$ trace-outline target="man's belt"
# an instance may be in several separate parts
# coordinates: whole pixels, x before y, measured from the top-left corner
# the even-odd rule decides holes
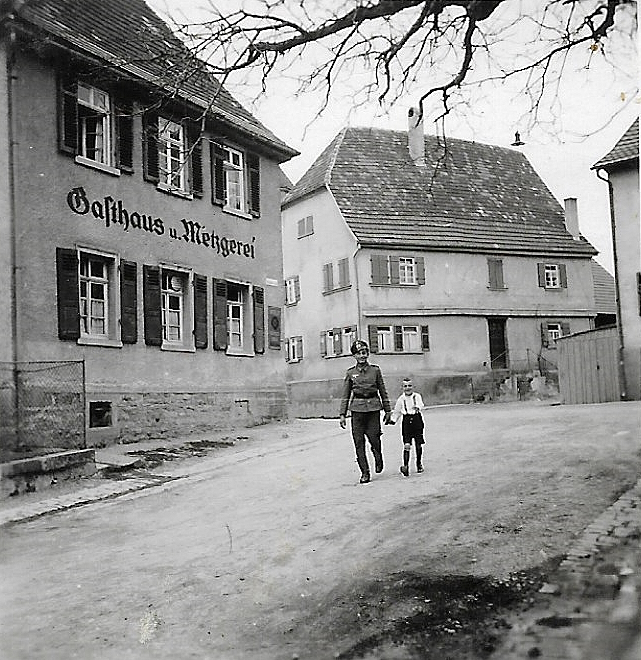
[[[375,398],[379,395],[375,394],[371,394],[373,395],[362,396],[364,395],[354,395],[354,398],[357,399],[370,399]]]

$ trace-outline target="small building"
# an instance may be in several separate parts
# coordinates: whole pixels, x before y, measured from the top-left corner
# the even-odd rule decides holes
[[[448,138],[446,142],[423,133],[416,111],[410,111],[409,132],[364,128],[344,128],[296,184],[283,203],[283,245],[286,292],[285,320],[288,361],[287,379],[293,415],[336,415],[344,370],[353,363],[348,347],[357,336],[370,342],[372,361],[380,365],[392,393],[403,376],[410,375],[430,402],[465,402],[499,394],[509,380],[514,394],[518,377],[552,381],[556,372],[556,337],[593,328],[595,307],[591,260],[597,252],[579,232],[576,199],[567,199],[565,213],[524,156],[514,149]]]
[[[597,329],[609,326],[616,325],[616,300],[615,281],[613,276],[602,266],[597,261],[593,259],[591,263],[595,302],[595,309],[596,315],[594,321],[594,328]]]
[[[639,208],[639,122],[637,118],[612,149],[592,167],[598,177],[607,182],[610,203],[617,304],[617,318],[621,388],[621,398],[632,400],[641,400],[641,224]]]
[[[280,204],[286,180],[279,165],[297,154],[236,101],[142,0],[41,0],[37,2],[2,2],[0,43],[0,289],[6,310],[1,316],[0,428],[3,445],[36,443],[53,448],[65,447],[86,430],[88,445],[255,424],[286,415],[285,363],[280,334],[283,294]],[[61,410],[72,400],[77,406],[66,419]],[[71,417],[82,420],[80,430],[67,424]]]

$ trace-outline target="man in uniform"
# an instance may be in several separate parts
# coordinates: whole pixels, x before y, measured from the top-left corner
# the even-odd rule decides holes
[[[385,410],[385,423],[391,423],[391,408],[380,367],[368,363],[369,351],[368,343],[358,339],[351,345],[351,353],[355,356],[356,365],[347,370],[344,380],[340,410],[340,427],[346,429],[346,416],[348,408],[351,412],[351,431],[354,442],[357,460],[361,473],[360,483],[368,483],[370,479],[370,471],[366,454],[365,437],[368,439],[374,456],[376,474],[383,471],[383,461],[381,441],[380,409]]]

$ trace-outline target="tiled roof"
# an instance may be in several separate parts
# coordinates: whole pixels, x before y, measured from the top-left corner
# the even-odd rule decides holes
[[[609,153],[592,166],[592,169],[607,168],[618,165],[626,161],[638,159],[639,155],[639,120],[637,118],[620,139]]]
[[[418,167],[410,160],[406,132],[366,128],[346,128],[336,137],[299,181],[285,200],[285,206],[324,186],[331,190],[346,221],[361,244],[456,250],[507,251],[592,255],[597,251],[584,239],[574,240],[566,230],[562,208],[522,154],[512,149],[449,138],[444,142],[433,136],[425,136],[426,167]]]
[[[207,108],[213,116],[256,139],[279,154],[284,161],[299,153],[278,138],[238,103],[214,78],[201,61],[197,67],[193,58],[186,56],[186,48],[163,21],[141,0],[28,0],[14,12],[17,25],[44,35],[55,43],[108,63],[136,78],[149,82],[185,99],[202,109]],[[179,80],[177,90],[171,86],[171,80]]]
[[[594,286],[595,306],[597,313],[610,314],[616,314],[616,304],[615,281],[613,276],[597,262],[593,259],[591,263],[593,282]]]

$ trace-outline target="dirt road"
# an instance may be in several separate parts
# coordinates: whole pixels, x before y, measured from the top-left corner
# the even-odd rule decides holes
[[[268,438],[181,464],[160,466],[159,472],[189,475],[163,487],[2,529],[0,613],[0,657],[6,660],[36,659],[213,658],[223,660],[355,657],[416,658],[424,657],[481,658],[500,638],[500,608],[517,607],[537,583],[538,575],[566,551],[573,538],[639,476],[641,406],[638,402],[594,406],[553,406],[542,404],[471,405],[428,410],[426,473],[405,478],[398,472],[401,449],[398,427],[387,427],[383,441],[386,469],[369,484],[360,486],[351,442],[336,420],[301,420],[291,423],[286,436]]]

